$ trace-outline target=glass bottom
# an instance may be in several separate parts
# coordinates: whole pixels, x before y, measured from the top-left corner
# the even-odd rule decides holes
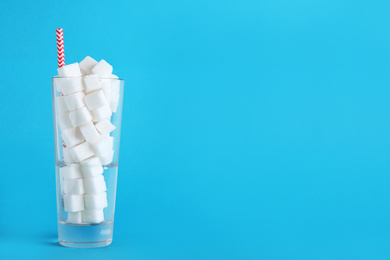
[[[59,221],[58,224],[58,240],[60,244],[67,247],[80,248],[91,248],[102,247],[110,245],[112,241],[113,229],[113,222],[111,221],[104,222],[97,224],[73,224],[65,222]]]
[[[104,247],[110,245],[112,242],[111,238],[110,240],[97,242],[68,242],[59,240],[59,244],[63,245],[62,246],[74,248],[91,248]]]

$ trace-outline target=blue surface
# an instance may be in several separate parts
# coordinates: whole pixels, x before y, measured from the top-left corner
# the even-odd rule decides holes
[[[0,102],[1,106],[0,259],[156,259],[161,260],[206,259],[390,259],[390,33],[389,1],[301,0],[247,1],[139,1],[34,1],[26,2],[3,0],[0,9]],[[114,66],[114,73],[126,80],[125,98],[114,243],[106,248],[86,250],[62,248],[55,243],[57,234],[50,79],[56,72],[55,30],[58,26],[64,28],[66,63],[74,63],[89,55],[97,59],[104,58]]]

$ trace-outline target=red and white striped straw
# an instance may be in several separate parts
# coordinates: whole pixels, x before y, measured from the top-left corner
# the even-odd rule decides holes
[[[58,66],[59,68],[65,65],[64,49],[63,34],[63,29],[61,28],[57,28],[56,31],[57,49],[57,54]],[[62,141],[63,148],[66,148],[64,141]]]
[[[57,28],[59,29],[56,29],[57,48],[57,52],[58,66],[59,68],[65,65],[64,47],[63,36],[63,29],[61,28]]]

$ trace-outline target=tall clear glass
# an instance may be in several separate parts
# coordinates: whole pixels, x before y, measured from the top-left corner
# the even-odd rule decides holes
[[[67,78],[53,77],[52,82],[52,94],[55,152],[55,164],[58,228],[58,241],[62,246],[81,248],[103,247],[112,243],[117,178],[118,172],[118,164],[122,111],[124,87],[124,80],[113,78],[100,78],[100,88],[91,92],[81,91],[65,95],[61,92],[61,88],[72,86],[82,83],[82,78]],[[102,99],[102,92],[106,100]],[[87,100],[90,96],[89,105]]]

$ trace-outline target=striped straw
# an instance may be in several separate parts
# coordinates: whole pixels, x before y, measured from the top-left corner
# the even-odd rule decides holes
[[[57,55],[58,65],[59,68],[65,65],[64,49],[63,34],[63,29],[61,28],[57,28],[59,29],[56,29],[57,51]],[[63,148],[66,148],[64,141],[62,141]]]
[[[56,30],[57,48],[57,52],[58,66],[59,68],[65,65],[64,49],[63,34],[63,29],[59,28],[57,29]]]

